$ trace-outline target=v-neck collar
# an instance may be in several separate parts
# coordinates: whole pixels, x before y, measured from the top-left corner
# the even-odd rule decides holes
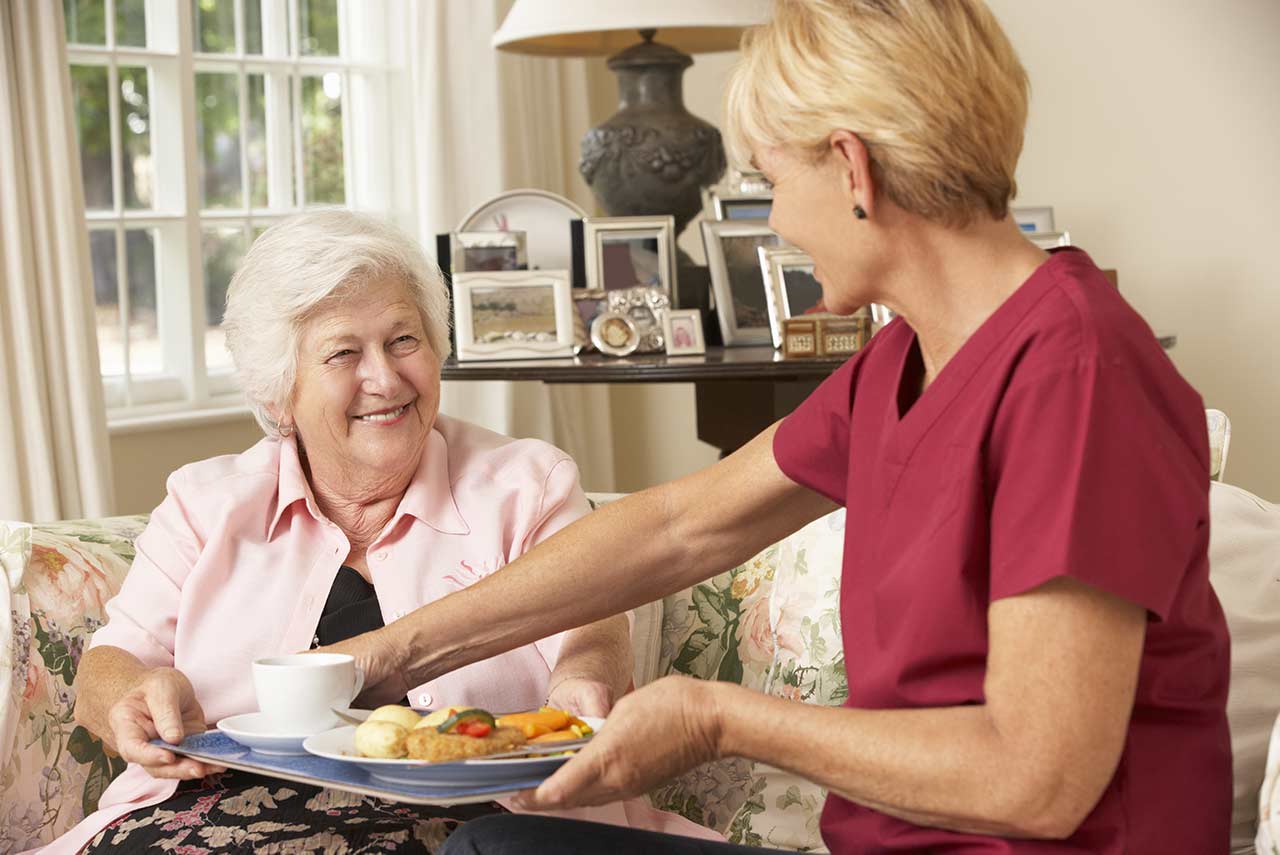
[[[897,355],[892,400],[886,410],[886,427],[890,437],[888,448],[892,458],[905,464],[921,441],[978,373],[995,349],[1000,346],[1046,294],[1057,278],[1057,270],[1074,250],[1063,249],[1053,253],[974,331],[905,413],[900,413],[904,382],[912,355],[920,352],[916,332],[905,324]]]

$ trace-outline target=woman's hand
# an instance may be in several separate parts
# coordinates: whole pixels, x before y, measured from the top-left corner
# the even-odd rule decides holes
[[[614,688],[605,682],[584,678],[569,677],[561,680],[551,687],[546,704],[553,708],[565,711],[573,715],[604,718],[610,714],[614,704]]]
[[[406,697],[411,688],[401,669],[401,658],[404,652],[390,639],[388,629],[384,628],[362,634],[331,645],[319,648],[312,652],[336,653],[351,655],[363,675],[364,685],[357,701],[362,705],[374,707],[389,703],[395,703]]]
[[[108,720],[116,749],[125,761],[140,765],[155,778],[195,779],[226,770],[221,767],[182,757],[149,742],[158,737],[171,744],[177,744],[188,734],[199,733],[206,730],[204,713],[186,676],[174,668],[155,668],[143,673],[140,680],[109,709]]]
[[[720,755],[718,715],[713,693],[714,683],[681,676],[668,676],[622,698],[614,708],[608,722],[586,747],[534,791],[526,791],[513,800],[519,808],[543,810],[602,804],[645,793],[658,784]]]

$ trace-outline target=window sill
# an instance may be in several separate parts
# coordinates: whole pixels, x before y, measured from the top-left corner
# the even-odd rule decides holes
[[[240,402],[194,410],[190,409],[153,413],[108,412],[108,433],[113,436],[211,424],[252,418],[251,409]]]

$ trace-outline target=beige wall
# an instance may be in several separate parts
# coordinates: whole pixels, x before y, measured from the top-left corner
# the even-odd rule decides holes
[[[1280,221],[1280,4],[1269,0],[1172,4],[1158,0],[1078,0],[1072,3],[989,0],[1026,64],[1033,86],[1031,116],[1019,174],[1020,204],[1053,206],[1060,225],[1103,266],[1119,269],[1121,290],[1156,330],[1178,335],[1173,361],[1212,407],[1224,409],[1232,419],[1233,437],[1226,479],[1273,500],[1280,499],[1280,454],[1274,427],[1280,420],[1280,280],[1270,249]],[[644,483],[697,468],[708,460],[707,448],[689,435],[656,430],[643,411],[693,405],[676,391],[615,392],[614,415],[619,451],[634,463],[617,471]],[[733,56],[700,56],[685,77],[686,102],[693,112],[722,126],[720,96]]]
[[[1268,251],[1280,222],[1280,17],[1280,5],[1269,0],[1171,4],[1157,0],[1079,0],[1073,3],[990,0],[1027,66],[1033,85],[1032,111],[1019,178],[1021,203],[1054,205],[1058,219],[1101,265],[1118,268],[1123,293],[1157,330],[1178,334],[1175,362],[1211,405],[1229,412],[1234,430],[1227,479],[1275,501],[1280,498],[1280,456],[1272,426],[1280,422],[1280,281]],[[616,386],[611,391],[618,489],[633,490],[698,469],[715,460],[716,450],[696,440],[691,385]],[[162,498],[165,475],[184,462],[242,449],[257,439],[256,427],[247,419],[192,428],[112,435],[112,452],[120,512],[146,511]],[[689,110],[721,126],[720,96],[733,56],[699,56],[685,78]],[[592,63],[591,113],[596,122],[612,113],[615,84],[602,63]]]

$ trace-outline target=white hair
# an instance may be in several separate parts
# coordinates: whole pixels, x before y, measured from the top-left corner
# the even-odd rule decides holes
[[[293,216],[269,228],[253,242],[230,283],[223,324],[226,340],[240,383],[256,419],[268,436],[280,437],[280,428],[271,412],[283,412],[295,384],[300,332],[309,315],[323,302],[386,275],[401,278],[421,314],[428,344],[442,362],[450,354],[449,297],[439,268],[427,258],[417,243],[394,225],[370,215],[337,208],[313,210]]]

